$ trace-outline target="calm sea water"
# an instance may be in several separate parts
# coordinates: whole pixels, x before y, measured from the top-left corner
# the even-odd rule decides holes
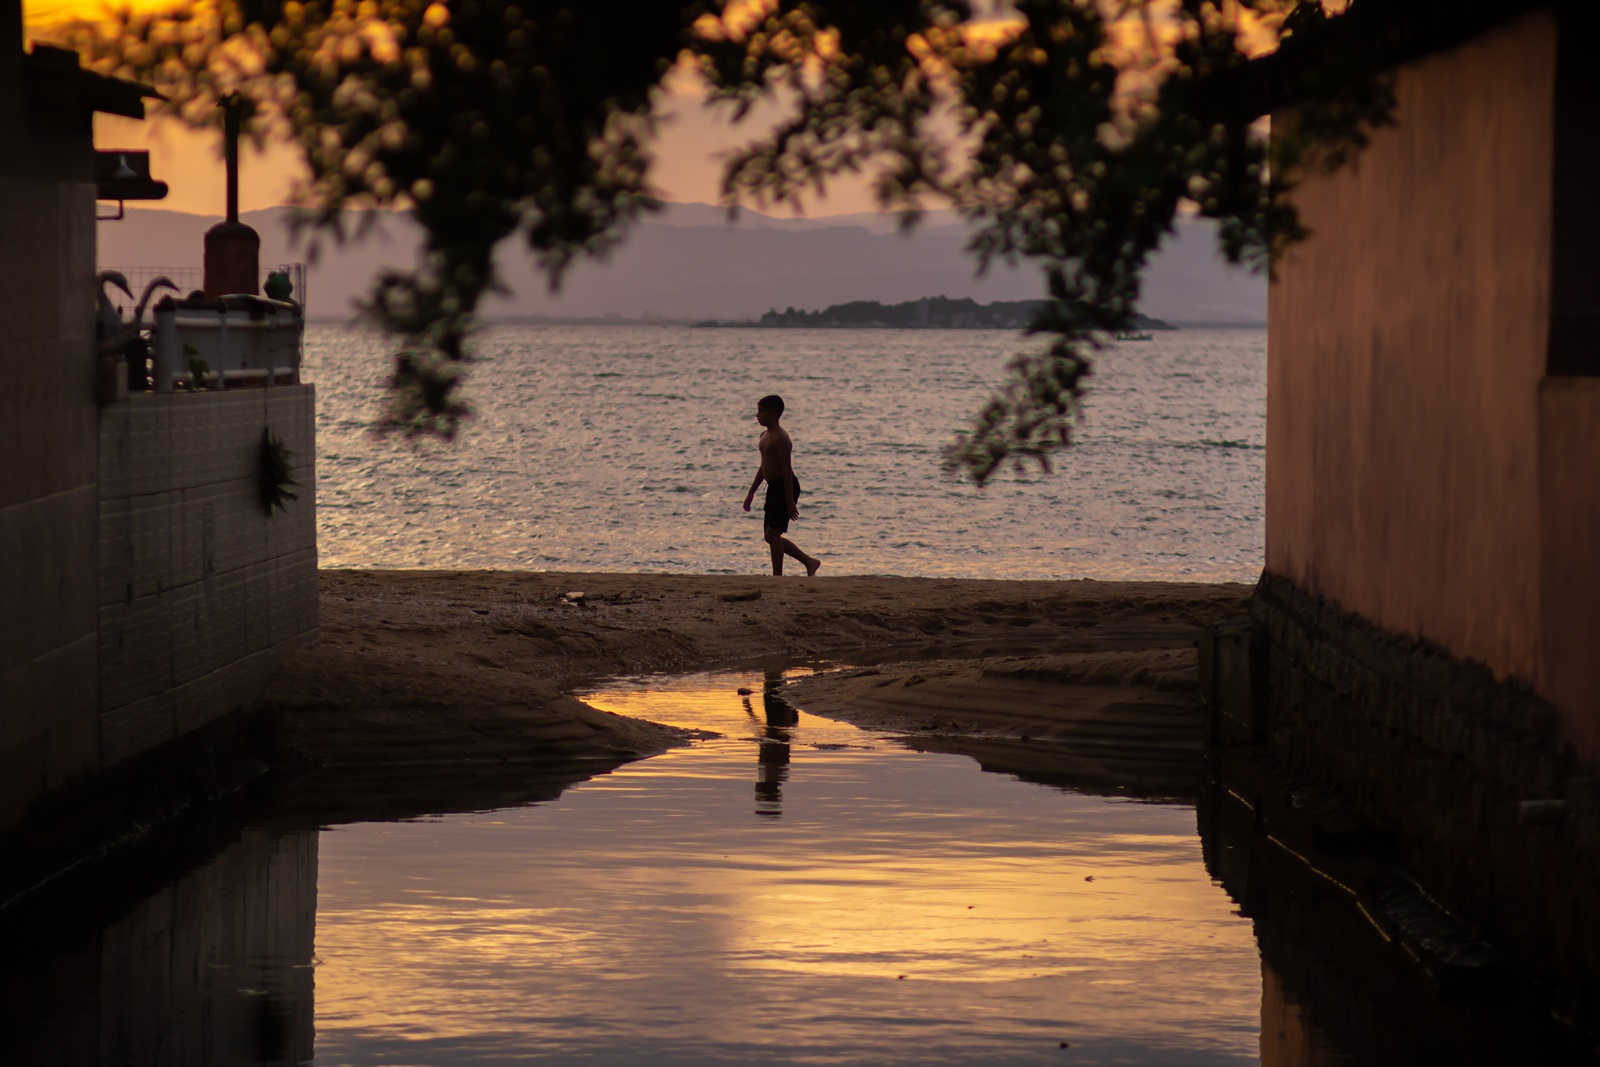
[[[717,731],[722,736],[621,768],[568,790],[557,803],[401,823],[360,823],[321,834],[316,908],[315,1061],[318,1065],[717,1064],[1098,1065],[1102,1067],[1248,1067],[1259,1063],[1261,968],[1251,923],[1204,869],[1194,807],[1084,795],[984,772],[967,757],[910,752],[888,736],[796,712],[758,695],[776,676],[737,672],[618,683],[582,698],[606,710]]]
[[[323,566],[535,569],[739,573],[766,568],[759,513],[740,510],[755,467],[754,400],[769,392],[783,394],[804,495],[792,539],[824,560],[825,572],[974,577],[1255,580],[1263,560],[1265,330],[1182,330],[1115,347],[1098,363],[1077,444],[1052,475],[1006,473],[982,490],[941,472],[939,450],[986,398],[1008,358],[1030,341],[1004,331],[778,330],[624,326],[495,328],[480,336],[469,391],[478,415],[455,444],[375,440],[368,433],[388,364],[383,337],[355,329],[321,326],[307,333],[308,378],[318,384],[320,552]]]

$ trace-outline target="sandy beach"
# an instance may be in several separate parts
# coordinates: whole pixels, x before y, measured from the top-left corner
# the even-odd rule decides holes
[[[321,642],[290,657],[272,684],[266,703],[281,726],[285,762],[323,768],[635,758],[685,741],[682,730],[595,711],[570,694],[607,677],[808,658],[868,666],[807,679],[787,690],[808,710],[867,724],[918,732],[932,745],[953,734],[1027,743],[1090,738],[1094,730],[1133,733],[1193,715],[1195,644],[1203,627],[1245,611],[1251,587],[1232,584],[1000,581],[882,577],[791,578],[608,573],[337,571],[321,573]]]

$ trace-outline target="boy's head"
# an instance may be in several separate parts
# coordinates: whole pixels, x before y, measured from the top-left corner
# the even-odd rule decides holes
[[[780,418],[784,410],[784,402],[778,394],[772,394],[760,398],[757,403],[757,418],[759,423],[764,426],[776,421]]]

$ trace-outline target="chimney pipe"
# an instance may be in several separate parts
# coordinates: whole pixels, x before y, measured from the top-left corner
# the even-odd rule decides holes
[[[205,235],[204,294],[209,299],[236,293],[259,294],[259,235],[249,226],[239,221],[238,198],[238,142],[250,103],[237,92],[221,97],[218,105],[224,110],[224,155],[226,170],[226,220],[210,229]]]

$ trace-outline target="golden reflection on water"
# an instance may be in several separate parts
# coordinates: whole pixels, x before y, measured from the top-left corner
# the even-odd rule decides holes
[[[1165,1062],[1180,1048],[1189,1063],[1257,1063],[1261,974],[1250,927],[1202,868],[1192,809],[1083,796],[985,773],[963,757],[911,753],[888,738],[802,714],[779,726],[733,693],[736,684],[760,689],[760,676],[720,675],[586,696],[602,709],[721,731],[724,736],[625,767],[532,808],[401,824],[359,824],[323,834],[317,939],[318,1062],[448,1062],[494,1053],[486,1062],[589,1061],[738,1062],[778,1049],[783,1062],[1033,1062],[1070,1040],[1075,1064]],[[780,798],[771,799],[770,750],[788,748]]]

